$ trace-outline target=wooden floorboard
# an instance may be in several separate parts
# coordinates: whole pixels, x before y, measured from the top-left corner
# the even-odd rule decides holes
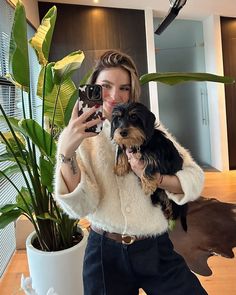
[[[218,256],[219,257],[214,256],[209,258],[208,263],[213,273],[212,275],[208,277],[198,276],[209,295],[236,295],[236,257],[229,259]],[[231,171],[222,173],[218,172],[206,172],[206,180],[204,189],[202,195],[206,197],[214,197],[224,202],[236,203],[236,171]],[[0,282],[0,295],[19,295],[24,294],[20,289],[20,281],[22,273],[26,276],[28,276],[28,270],[26,254],[24,250],[17,250],[13,256]],[[236,256],[236,248],[234,248],[234,253]]]

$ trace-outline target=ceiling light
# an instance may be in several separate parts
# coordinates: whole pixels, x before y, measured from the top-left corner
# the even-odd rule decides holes
[[[176,17],[180,11],[187,1],[188,0],[169,0],[171,9],[169,10],[167,15],[161,23],[155,32],[155,34],[156,34],[160,35],[170,24]]]

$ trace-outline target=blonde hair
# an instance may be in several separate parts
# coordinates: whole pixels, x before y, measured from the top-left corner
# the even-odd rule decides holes
[[[139,101],[141,90],[138,74],[136,66],[134,62],[130,56],[119,51],[115,50],[111,50],[105,52],[96,63],[94,70],[90,78],[90,82],[91,84],[95,84],[98,77],[101,71],[105,69],[114,67],[118,67],[125,70],[129,73],[131,84],[130,102],[134,102]]]

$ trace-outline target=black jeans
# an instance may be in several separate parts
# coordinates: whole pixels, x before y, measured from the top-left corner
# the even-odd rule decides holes
[[[173,250],[173,246],[167,233],[157,237],[137,241],[130,245],[124,245],[97,233],[91,230],[89,235],[87,247],[85,253],[83,274],[84,284],[84,295],[137,295],[140,287],[149,295],[206,295],[207,293],[203,288],[195,275],[190,270],[182,257]]]

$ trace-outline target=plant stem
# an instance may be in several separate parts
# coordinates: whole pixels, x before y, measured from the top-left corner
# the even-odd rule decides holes
[[[44,70],[44,75],[43,86],[42,101],[42,116],[41,120],[42,119],[41,123],[43,130],[44,128],[44,121],[45,117],[44,119],[45,105],[45,96],[46,88],[45,90],[46,86],[45,87],[46,83],[46,79],[47,69],[47,65],[46,63]]]
[[[31,176],[32,174],[29,174],[30,178],[31,178],[31,182],[33,185],[35,196],[39,204],[41,203],[41,194],[40,183],[39,179],[40,179],[38,172],[37,160],[35,159],[37,158],[36,153],[35,146],[33,142],[32,143],[32,150],[31,148],[31,144],[29,139],[27,135],[26,138],[25,136],[26,140],[30,158],[32,165],[32,167],[33,176]],[[24,94],[23,87],[21,87],[22,104],[23,106],[24,119],[26,119],[25,107],[24,100],[23,92]],[[30,90],[28,94],[28,98],[29,104],[31,101],[30,94]],[[31,105],[29,105],[29,109],[31,114],[30,117],[32,117],[32,109]],[[27,122],[26,120],[26,124],[27,126]],[[39,197],[38,199],[38,195],[39,193]]]

